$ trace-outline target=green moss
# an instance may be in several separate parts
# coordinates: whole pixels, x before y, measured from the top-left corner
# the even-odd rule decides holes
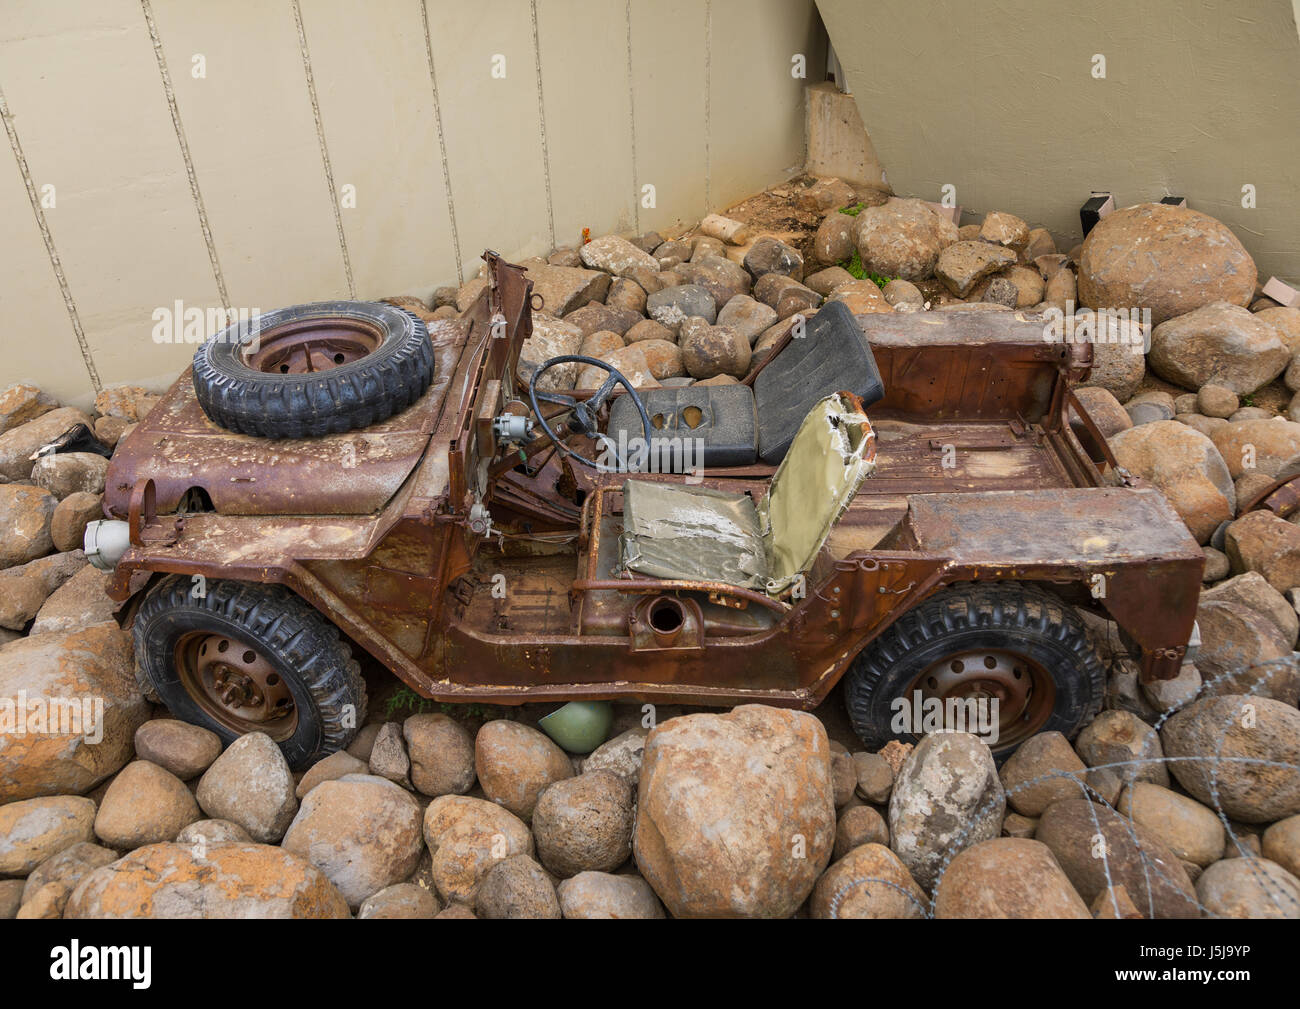
[[[865,202],[861,201],[856,204],[849,206],[839,208],[839,212],[847,215],[856,217],[866,206]]]
[[[861,260],[859,252],[855,250],[851,257],[842,261],[839,265],[857,279],[869,279],[882,289],[893,278],[885,277],[873,271],[867,270]]]

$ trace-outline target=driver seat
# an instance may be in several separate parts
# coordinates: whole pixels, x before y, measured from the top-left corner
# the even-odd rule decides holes
[[[623,533],[620,539],[620,569],[667,580],[720,583],[764,592],[776,598],[786,594],[812,565],[833,528],[875,466],[875,436],[860,399],[851,393],[836,393],[819,400],[805,416],[768,488],[768,493],[757,504],[749,494],[630,478],[623,485]]]

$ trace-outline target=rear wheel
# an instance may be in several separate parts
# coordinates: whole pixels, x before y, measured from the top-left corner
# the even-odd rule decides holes
[[[359,665],[336,629],[306,603],[281,586],[222,581],[193,584],[189,579],[172,575],[148,593],[133,623],[138,674],[142,689],[158,698],[177,718],[214,730],[227,744],[245,733],[263,732],[279,744],[291,768],[302,769],[348,744],[364,718],[367,699]]]
[[[872,751],[893,739],[913,741],[938,728],[972,732],[987,739],[997,760],[1006,759],[1024,740],[1041,731],[1058,731],[1071,738],[1101,709],[1104,692],[1104,669],[1080,617],[1060,599],[1032,585],[1003,583],[957,587],[942,591],[899,618],[855,660],[844,682],[846,705],[854,729]]]

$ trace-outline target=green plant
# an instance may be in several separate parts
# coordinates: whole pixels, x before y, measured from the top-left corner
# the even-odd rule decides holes
[[[1253,394],[1247,394],[1242,397],[1240,402],[1243,407],[1253,407],[1255,404]]]
[[[856,279],[869,279],[882,289],[892,278],[885,277],[873,271],[867,270],[861,260],[859,252],[855,250],[850,258],[841,261],[840,265]]]
[[[385,716],[390,717],[399,710],[406,709],[413,713],[423,713],[434,703],[426,698],[421,697],[408,687],[403,686],[389,697],[385,705]]]
[[[853,205],[839,208],[839,212],[847,215],[856,217],[866,206],[865,201],[861,201]]]
[[[441,712],[449,717],[461,717],[471,719],[484,717],[487,709],[482,705],[477,703],[459,704],[443,703],[439,706]]]

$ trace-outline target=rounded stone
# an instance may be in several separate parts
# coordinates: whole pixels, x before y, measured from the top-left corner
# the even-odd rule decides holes
[[[957,853],[939,881],[935,897],[935,918],[974,919],[1092,919],[1089,910],[1047,846],[1036,840],[1006,837],[985,841]]]
[[[134,741],[136,752],[140,759],[155,763],[184,782],[202,773],[217,759],[222,749],[221,739],[213,732],[200,726],[173,719],[153,719],[144,723],[136,730]]]
[[[625,780],[611,771],[595,770],[552,784],[541,793],[533,814],[532,825],[539,860],[548,870],[560,877],[570,877],[584,871],[610,871],[621,865],[630,856],[633,821],[632,790]]]
[[[121,849],[132,849],[155,843],[172,841],[183,828],[199,819],[201,814],[192,794],[181,779],[164,768],[148,760],[137,760],[129,764],[115,776],[103,796],[95,821],[95,834],[107,845]]]
[[[567,754],[542,732],[517,722],[500,719],[487,722],[480,728],[475,741],[475,760],[480,784],[486,796],[525,821],[530,819],[540,794],[548,785],[573,776],[573,766]]]

